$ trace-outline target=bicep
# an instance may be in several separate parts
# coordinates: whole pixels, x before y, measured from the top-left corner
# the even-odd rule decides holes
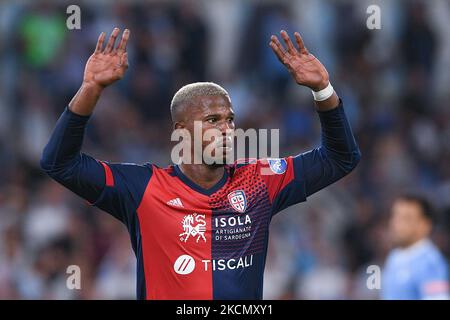
[[[268,171],[270,174],[265,178],[267,182],[269,191],[269,195],[273,202],[274,214],[289,206],[305,201],[307,197],[335,182],[347,174],[349,170],[346,165],[339,160],[329,155],[324,147],[319,147],[293,157],[289,157],[279,160],[286,164],[286,169],[281,172]]]
[[[293,157],[285,157],[287,158],[273,159],[264,159],[259,161],[260,168],[258,170],[266,184],[269,198],[272,204],[272,213],[273,215],[292,205],[302,202],[306,200],[304,185],[304,180],[296,178],[296,169],[293,161]]]
[[[88,155],[81,152],[79,155],[75,157],[69,162],[60,167],[54,167],[46,173],[55,180],[70,190],[91,203],[95,202],[97,200],[105,186],[105,172],[103,166],[99,161]]]
[[[295,170],[295,174],[300,177],[304,181],[305,191],[307,197],[335,182],[344,176],[349,171],[339,163],[340,162],[335,160],[327,154],[325,148],[321,146],[304,153],[297,155],[293,159]]]
[[[122,163],[113,163],[101,162],[102,169],[104,172],[104,187],[97,199],[93,204],[95,206],[110,214],[124,223],[130,228],[133,226],[134,216],[139,205],[143,197],[149,181],[153,172],[152,166]]]

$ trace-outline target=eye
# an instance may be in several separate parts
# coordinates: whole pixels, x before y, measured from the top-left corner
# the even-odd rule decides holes
[[[215,118],[210,118],[206,120],[208,123],[214,123],[218,120]]]

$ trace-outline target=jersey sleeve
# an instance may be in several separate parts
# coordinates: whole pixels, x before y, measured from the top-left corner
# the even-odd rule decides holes
[[[343,108],[341,100],[339,106],[331,110],[318,113],[321,125],[321,145],[307,152],[294,156],[277,159],[266,159],[260,161],[259,172],[266,182],[274,214],[292,205],[306,200],[311,195],[342,178],[353,170],[359,162],[361,155]]]
[[[449,300],[450,298],[449,284],[448,265],[444,258],[441,256],[436,256],[428,262],[420,274],[418,288],[420,299],[427,300]]]
[[[76,114],[66,108],[58,120],[50,138],[43,152],[40,163],[43,170],[53,179],[89,202],[109,213],[130,227],[133,212],[137,207],[152,173],[152,167],[132,164],[110,164],[98,160],[80,151],[81,149],[86,127],[90,117]]]
[[[103,189],[98,198],[92,204],[115,217],[127,225],[133,226],[134,216],[144,194],[149,181],[152,175],[153,170],[151,165],[142,165],[122,163],[109,163],[101,161],[100,163],[103,167],[105,179]]]
[[[273,159],[264,159],[258,160],[257,167],[257,172],[262,178],[266,184],[270,202],[272,203],[272,210],[274,214],[292,205],[305,201],[307,197],[305,185],[305,180],[301,179],[294,162],[294,157],[290,157]]]

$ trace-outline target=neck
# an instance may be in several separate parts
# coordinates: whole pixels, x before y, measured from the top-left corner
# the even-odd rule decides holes
[[[400,248],[406,250],[412,248],[421,243],[425,242],[427,238],[426,236],[424,237],[417,238],[407,243],[406,243],[402,246],[400,246]]]
[[[180,164],[179,167],[183,174],[195,183],[204,189],[208,189],[212,187],[220,181],[223,176],[224,172],[224,166],[214,166],[203,164]]]

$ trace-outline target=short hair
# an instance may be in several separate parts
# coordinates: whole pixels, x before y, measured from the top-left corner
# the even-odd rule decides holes
[[[424,217],[430,221],[430,222],[434,222],[435,218],[434,208],[433,207],[431,203],[425,196],[417,194],[411,193],[405,193],[400,195],[395,199],[397,200],[409,202],[413,202],[419,206]]]
[[[224,88],[217,84],[213,82],[196,82],[184,86],[177,91],[173,97],[171,102],[170,109],[172,120],[176,119],[175,118],[175,114],[179,107],[180,106],[196,97],[203,96],[214,96],[218,95],[223,96],[230,100],[230,97],[228,93]]]

